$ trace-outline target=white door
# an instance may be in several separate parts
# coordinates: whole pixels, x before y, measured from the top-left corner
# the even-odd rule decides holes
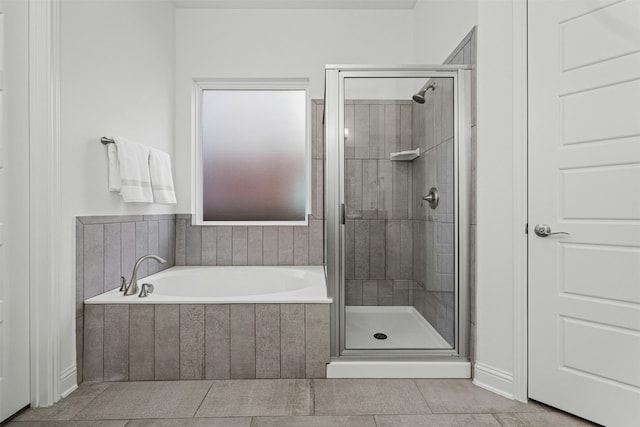
[[[579,0],[547,1],[529,0],[529,357],[529,397],[607,426],[640,426],[640,0]],[[539,238],[534,232],[534,226],[548,224],[551,233],[568,232]]]
[[[29,233],[28,172],[28,12],[26,1],[0,0],[0,422],[29,404],[29,276],[28,237]]]

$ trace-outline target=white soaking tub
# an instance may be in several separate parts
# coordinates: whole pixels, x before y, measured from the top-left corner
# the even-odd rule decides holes
[[[327,296],[327,289],[323,266],[181,266],[171,268],[137,280],[139,289],[144,282],[154,285],[154,292],[141,299],[138,295],[125,296],[117,288],[89,299],[85,300],[85,304],[196,304],[275,303],[285,304],[292,303],[331,303],[332,299]]]

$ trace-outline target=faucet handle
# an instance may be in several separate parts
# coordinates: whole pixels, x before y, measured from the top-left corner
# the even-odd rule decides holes
[[[139,297],[141,298],[149,296],[147,295],[154,292],[154,287],[152,284],[148,283],[143,283],[145,284],[142,284],[140,292],[138,296]]]
[[[121,276],[121,285],[119,290],[120,292],[124,292],[125,291],[127,287],[127,283],[125,277],[123,276]]]

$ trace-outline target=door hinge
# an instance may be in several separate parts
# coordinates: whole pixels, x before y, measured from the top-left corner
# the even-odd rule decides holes
[[[525,224],[525,234],[528,234],[528,224],[529,223]]]

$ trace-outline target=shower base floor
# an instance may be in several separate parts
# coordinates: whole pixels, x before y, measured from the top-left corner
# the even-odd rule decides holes
[[[347,306],[346,311],[346,349],[450,349],[451,347],[446,341],[435,329],[414,307],[406,306]],[[388,338],[380,340],[374,337],[375,333],[384,333]]]

